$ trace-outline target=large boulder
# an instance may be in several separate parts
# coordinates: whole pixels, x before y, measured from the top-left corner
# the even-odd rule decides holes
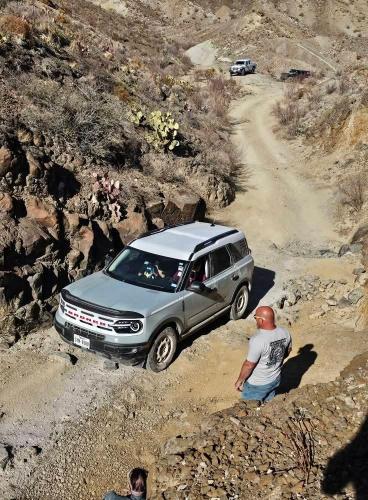
[[[6,214],[2,213],[0,219],[0,268],[6,269],[10,267],[11,256],[15,250],[15,244],[18,234],[16,225],[14,220]]]
[[[118,223],[113,224],[113,228],[117,231],[121,242],[123,246],[129,243],[133,239],[146,232],[148,228],[146,219],[144,214],[142,213],[132,211],[128,211],[126,219]]]
[[[16,250],[22,250],[25,256],[31,256],[34,258],[45,254],[47,247],[53,244],[53,239],[43,228],[38,221],[26,218],[22,218],[17,226],[18,232],[18,242],[20,242],[20,248],[16,244]]]
[[[362,257],[362,262],[366,269],[368,269],[368,224],[363,224],[357,229],[351,239],[351,242],[350,247],[353,245],[361,245]]]
[[[29,175],[32,177],[39,177],[43,169],[43,167],[41,161],[28,151],[27,150],[26,157],[28,163]]]
[[[0,213],[4,214],[9,214],[13,213],[14,207],[14,203],[12,198],[9,193],[4,193],[0,192]]]
[[[80,260],[80,254],[84,255],[79,266],[81,269],[85,270],[90,262],[92,255],[92,251],[94,243],[94,232],[90,227],[86,226],[82,226],[76,234],[74,238],[71,243],[72,249],[75,251],[70,254],[70,263],[71,267],[75,266],[77,260]]]
[[[26,205],[27,217],[31,219],[36,221],[44,228],[56,239],[58,238],[58,221],[57,212],[55,208],[51,203],[44,201],[32,196],[26,200]]]
[[[181,190],[177,192],[169,198],[162,213],[161,217],[166,224],[169,225],[180,223],[189,222],[195,220],[202,219],[205,211],[205,205],[203,200],[198,195]]]
[[[74,235],[81,225],[81,218],[79,214],[75,213],[64,212],[63,215],[63,222],[65,231],[66,231],[72,235]]]
[[[13,167],[15,162],[15,158],[11,150],[4,146],[3,145],[0,149],[0,177],[4,176]]]

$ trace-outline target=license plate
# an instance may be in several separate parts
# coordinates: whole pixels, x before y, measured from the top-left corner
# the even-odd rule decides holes
[[[83,348],[90,349],[90,339],[86,338],[76,334],[74,334],[74,344]]]

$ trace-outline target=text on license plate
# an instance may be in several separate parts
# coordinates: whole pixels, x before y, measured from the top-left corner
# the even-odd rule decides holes
[[[74,344],[87,349],[90,349],[90,339],[86,338],[76,334],[74,334]]]

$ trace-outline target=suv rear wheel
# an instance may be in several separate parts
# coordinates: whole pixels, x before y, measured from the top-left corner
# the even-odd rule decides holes
[[[176,351],[177,345],[177,335],[173,327],[165,327],[159,334],[154,341],[149,353],[147,357],[147,368],[154,372],[159,372],[166,369],[169,366],[173,359]]]
[[[247,285],[243,284],[236,293],[231,307],[230,314],[230,318],[233,320],[237,320],[241,319],[244,315],[247,308],[249,297],[249,291]]]

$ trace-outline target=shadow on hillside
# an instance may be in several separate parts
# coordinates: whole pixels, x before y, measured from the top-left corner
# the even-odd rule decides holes
[[[330,495],[343,494],[346,487],[351,483],[355,489],[356,497],[357,500],[366,500],[368,497],[368,415],[353,440],[331,458],[324,473],[324,479],[322,483],[322,492]]]
[[[295,389],[299,386],[304,375],[315,362],[318,354],[313,350],[314,344],[307,344],[300,348],[296,356],[292,357],[285,362],[282,368],[281,375],[281,382],[276,394],[283,394],[288,392],[293,389]]]
[[[249,315],[273,286],[274,286],[275,272],[268,269],[255,266],[253,276],[253,286],[250,294],[248,308],[245,317],[249,316]],[[224,313],[224,314],[212,322],[191,335],[189,337],[179,344],[175,359],[186,349],[192,345],[195,340],[210,333],[214,330],[226,324],[229,320],[229,313]]]

